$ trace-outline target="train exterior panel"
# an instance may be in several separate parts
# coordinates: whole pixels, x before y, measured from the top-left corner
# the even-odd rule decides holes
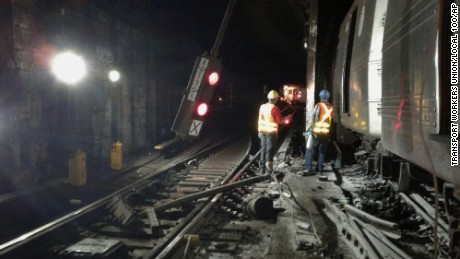
[[[460,175],[457,168],[450,166],[450,145],[448,136],[440,134],[440,112],[441,102],[440,94],[442,90],[438,77],[440,53],[438,53],[439,35],[440,29],[437,7],[437,1],[433,0],[407,1],[393,1],[388,3],[383,49],[382,77],[383,81],[382,104],[382,140],[384,147],[397,155],[460,187]]]
[[[344,83],[347,78],[345,73],[347,60],[347,48],[349,40],[351,15],[348,13],[341,25],[338,44],[336,53],[333,76],[333,84],[332,103],[335,109],[336,116],[333,117],[334,122],[338,124],[338,125],[342,125],[342,116],[348,116],[348,114],[344,114],[344,106],[347,101],[345,98],[343,89],[344,87]]]
[[[384,24],[383,23],[386,5],[386,0],[378,1],[356,1],[346,17],[346,19],[342,25],[337,54],[337,59],[334,78],[334,105],[339,108],[340,113],[337,117],[341,125],[352,130],[373,138],[379,138],[381,135],[381,116],[380,112],[381,98],[381,63],[382,59],[381,52],[383,37]]]

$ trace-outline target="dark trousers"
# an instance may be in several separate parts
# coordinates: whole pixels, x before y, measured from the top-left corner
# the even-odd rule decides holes
[[[261,151],[259,163],[261,167],[261,168],[265,168],[265,163],[268,162],[272,162],[274,157],[275,152],[275,148],[277,140],[277,134],[263,133],[259,132],[259,134],[258,135],[261,141]]]
[[[319,153],[318,157],[317,170],[322,171],[324,167],[324,162],[328,145],[329,139],[316,139],[315,142],[314,146],[310,149],[306,149],[305,158],[305,169],[308,170],[312,170],[312,164],[315,153],[315,150],[318,149]]]

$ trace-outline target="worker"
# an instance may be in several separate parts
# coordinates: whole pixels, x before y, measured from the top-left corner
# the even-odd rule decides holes
[[[330,141],[330,132],[332,119],[334,112],[332,105],[328,101],[330,94],[328,90],[324,89],[319,92],[320,102],[316,104],[313,113],[312,122],[314,123],[307,125],[306,138],[305,166],[305,170],[300,173],[303,175],[309,175],[314,173],[312,165],[316,149],[319,151],[318,157],[317,170],[322,175],[324,167],[324,162],[328,144]]]
[[[273,160],[275,152],[275,146],[277,142],[278,138],[279,124],[288,124],[291,119],[291,114],[285,118],[283,118],[279,109],[275,104],[276,104],[279,98],[278,91],[272,90],[267,94],[268,102],[261,105],[259,110],[258,129],[258,135],[261,141],[261,151],[259,163],[261,173],[273,173]]]

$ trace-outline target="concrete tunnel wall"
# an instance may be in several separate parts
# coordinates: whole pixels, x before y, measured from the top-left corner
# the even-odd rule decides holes
[[[139,13],[131,12],[129,6],[116,8],[124,11],[120,14],[99,10],[93,1],[64,1],[58,5],[55,1],[29,1],[11,0],[0,2],[0,180],[0,193],[12,187],[17,188],[36,182],[40,179],[67,176],[67,160],[79,149],[87,153],[87,164],[109,164],[111,144],[118,140],[122,142],[124,152],[135,151],[168,138],[175,103],[167,103],[169,90],[158,90],[159,81],[155,79],[155,55],[151,47],[154,43],[151,31],[144,29],[142,23],[126,23],[135,20]],[[83,56],[87,63],[87,76],[80,84],[70,87],[57,81],[51,73],[49,63],[49,55],[64,49],[71,49]],[[114,84],[107,79],[106,72],[114,66],[122,73],[122,79]]]

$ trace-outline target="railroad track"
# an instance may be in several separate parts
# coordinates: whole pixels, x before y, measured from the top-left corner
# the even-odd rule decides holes
[[[0,245],[0,256],[14,258],[43,257],[47,258],[83,256],[101,256],[105,253],[110,253],[110,256],[120,256],[138,258],[151,258],[161,254],[165,247],[175,240],[182,230],[187,227],[197,214],[202,214],[214,201],[205,190],[223,185],[229,182],[241,166],[247,159],[251,147],[249,137],[237,139],[228,139],[194,153],[185,155],[159,167],[148,163],[139,168],[138,173],[143,174],[141,178],[110,194],[83,207]],[[266,177],[259,177],[242,184],[266,179]],[[204,193],[201,197],[189,198],[191,194],[199,194]]]
[[[0,258],[64,258],[89,257],[154,258],[186,258],[191,254],[203,256],[217,254],[258,254],[266,252],[262,249],[270,232],[255,234],[251,224],[259,225],[263,223],[250,221],[248,217],[256,218],[264,214],[276,219],[272,201],[266,197],[271,195],[266,182],[256,184],[255,188],[246,187],[267,180],[270,176],[256,176],[258,170],[256,160],[259,155],[249,156],[249,138],[233,138],[212,145],[208,144],[168,161],[147,163],[137,168],[138,179],[121,183],[118,190],[60,218],[0,245]],[[433,255],[433,242],[436,233],[440,257],[448,257],[449,227],[446,212],[441,211],[436,232],[434,220],[435,209],[432,204],[433,191],[428,188],[422,195],[413,193],[406,195],[393,190],[390,182],[370,176],[365,168],[356,165],[339,170],[341,188],[348,194],[347,198],[332,197],[320,201],[325,206],[324,213],[336,225],[339,239],[350,248],[354,258],[413,258]],[[285,141],[277,152],[283,162],[288,156],[290,141]],[[320,243],[307,243],[307,254],[321,254],[322,248]],[[258,214],[255,203],[261,201],[262,213]],[[294,137],[291,131],[286,138]]]
[[[87,185],[79,186],[73,186],[67,183],[65,179],[57,179],[42,186],[38,186],[22,191],[8,194],[0,196],[0,209],[3,213],[0,214],[0,229],[2,229],[0,236],[0,243],[3,243],[48,223],[80,209],[118,191],[125,191],[136,186],[136,182],[141,183],[146,179],[169,168],[173,168],[177,164],[186,159],[191,158],[195,155],[199,156],[199,150],[205,150],[210,144],[211,139],[207,139],[194,146],[184,147],[182,152],[173,158],[167,159],[159,153],[154,153],[138,161],[126,166],[126,169],[120,172],[113,172],[97,181],[88,181]]]
[[[429,257],[448,258],[452,255],[449,246],[451,242],[449,212],[447,207],[458,207],[454,200],[446,194],[450,184],[443,185],[444,193],[439,195],[440,206],[436,212],[434,201],[436,195],[433,188],[424,184],[414,185],[410,193],[406,193],[395,191],[391,182],[387,180],[368,175],[367,170],[358,165],[338,170],[342,179],[341,187],[349,194],[341,200],[323,200],[325,207],[324,212],[337,228],[339,236],[351,249],[357,258],[406,258]],[[446,207],[447,203],[454,203]],[[436,220],[436,213],[440,214]]]

